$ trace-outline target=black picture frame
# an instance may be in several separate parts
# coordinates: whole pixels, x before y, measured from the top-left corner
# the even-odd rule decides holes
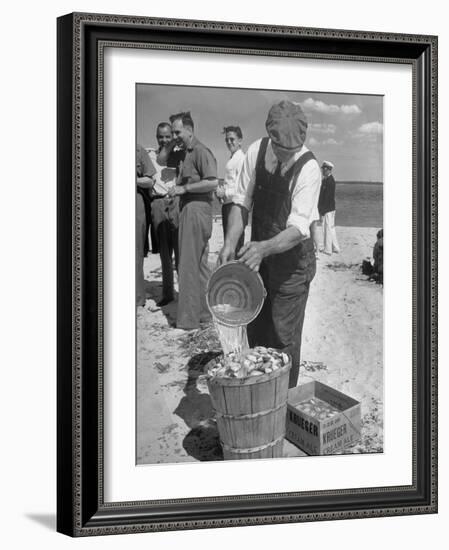
[[[169,19],[77,13],[57,18],[58,139],[57,260],[58,339],[57,506],[57,531],[72,536],[80,536],[294,522],[429,513],[437,513],[437,38],[429,36]],[[103,394],[102,319],[103,305],[102,146],[102,58],[104,43],[122,47],[155,45],[167,49],[217,51],[276,56],[298,56],[311,58],[411,64],[413,73],[413,296],[413,483],[408,486],[220,497],[158,501],[129,502],[105,503],[103,496],[102,460]]]

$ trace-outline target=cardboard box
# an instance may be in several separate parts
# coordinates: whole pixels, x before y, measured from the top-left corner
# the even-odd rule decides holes
[[[360,402],[318,381],[312,381],[289,390],[287,405],[286,437],[289,441],[309,455],[327,455],[339,452],[343,449],[360,441],[361,433],[361,409]],[[297,405],[312,398],[317,398],[326,402],[333,407],[340,410],[331,418],[321,420],[309,415],[297,407]]]

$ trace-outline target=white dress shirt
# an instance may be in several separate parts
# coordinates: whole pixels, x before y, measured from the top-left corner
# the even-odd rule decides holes
[[[223,198],[223,203],[225,204],[233,202],[233,198],[236,192],[239,178],[242,167],[245,157],[245,155],[242,149],[238,149],[226,163],[224,179],[224,190],[225,194]]]
[[[292,196],[292,208],[287,220],[287,227],[296,227],[304,238],[310,237],[310,224],[315,220],[319,220],[318,201],[321,183],[321,173],[319,165],[315,159],[310,159],[303,167],[298,177]],[[236,192],[233,198],[234,203],[245,207],[249,212],[252,208],[255,183],[256,163],[262,139],[259,139],[250,146],[245,156]],[[273,151],[270,140],[268,144],[265,159],[265,169],[273,174],[277,166],[278,160]],[[281,165],[281,175],[285,173],[308,149],[304,145],[288,162]],[[294,182],[293,179],[290,183],[290,190]]]

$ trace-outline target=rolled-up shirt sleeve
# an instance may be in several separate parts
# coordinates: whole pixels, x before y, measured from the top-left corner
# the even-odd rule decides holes
[[[255,182],[255,175],[257,158],[261,142],[261,138],[250,145],[244,159],[237,185],[236,192],[233,196],[232,203],[245,207],[249,212],[252,208]]]
[[[317,161],[313,159],[307,162],[303,167],[298,177],[295,188],[292,195],[292,205],[290,214],[287,220],[287,227],[296,227],[304,238],[310,237],[310,226],[311,222],[318,218],[318,211],[317,207],[321,183],[321,172]]]

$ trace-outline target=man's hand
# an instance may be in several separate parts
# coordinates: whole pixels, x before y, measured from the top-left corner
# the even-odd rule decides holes
[[[216,190],[215,193],[218,199],[223,199],[225,196],[225,191],[224,186],[220,185],[219,185]]]
[[[220,251],[218,257],[216,266],[219,267],[219,266],[227,263],[235,259],[234,251],[229,247],[225,245],[224,245]]]
[[[266,247],[263,241],[260,242],[250,241],[243,246],[238,253],[238,260],[246,265],[254,271],[258,271],[260,266],[261,262],[266,255]]]
[[[168,194],[169,197],[173,197],[185,194],[186,192],[185,186],[181,185],[176,185],[169,189]]]

